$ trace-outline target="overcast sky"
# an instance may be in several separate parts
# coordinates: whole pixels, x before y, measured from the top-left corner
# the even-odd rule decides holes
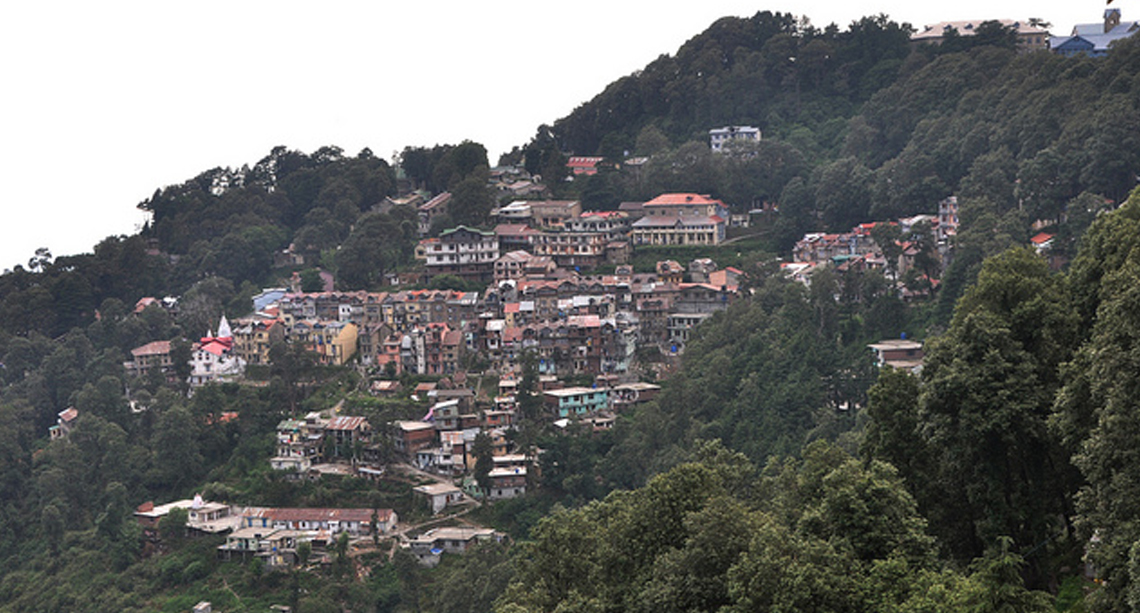
[[[959,1],[951,3],[890,0],[782,0],[764,3],[723,0],[673,3],[587,0],[554,3],[514,1],[450,2],[423,0],[392,7],[393,1],[88,2],[88,1],[4,2],[0,17],[0,270],[27,261],[37,247],[48,247],[56,256],[88,251],[106,235],[135,233],[143,218],[134,206],[162,186],[179,183],[213,167],[252,165],[278,144],[308,152],[324,145],[337,145],[353,156],[365,146],[386,159],[402,148],[472,140],[486,144],[493,164],[500,153],[531,139],[537,126],[564,116],[615,80],[669,53],[721,16],[749,16],[761,10],[791,12],[821,27],[879,13],[918,26],[945,20],[1038,17],[1053,23],[1053,33],[1067,33],[1075,23],[1099,21],[1104,2]],[[1124,19],[1140,17],[1140,8],[1123,1]]]

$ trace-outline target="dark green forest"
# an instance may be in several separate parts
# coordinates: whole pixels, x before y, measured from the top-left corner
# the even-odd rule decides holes
[[[821,30],[789,15],[762,12],[749,19],[726,18],[547,126],[502,159],[541,175],[559,197],[575,197],[595,211],[672,190],[713,194],[741,212],[771,204],[758,248],[740,253],[748,297],[702,324],[657,400],[622,416],[614,430],[592,436],[532,433],[545,451],[540,492],[482,510],[482,519],[511,534],[511,546],[488,546],[428,571],[401,553],[349,559],[342,550],[323,571],[274,572],[215,560],[212,541],[183,540],[171,525],[160,546],[143,538],[131,515],[136,504],[194,494],[249,504],[376,506],[414,513],[408,494],[355,480],[294,484],[275,478],[267,466],[277,420],[348,399],[349,407],[376,420],[416,416],[419,407],[364,398],[356,370],[318,366],[303,351],[279,346],[255,386],[210,386],[187,398],[185,387],[156,378],[128,378],[122,366],[131,349],[154,340],[197,337],[221,315],[244,316],[256,291],[300,273],[331,272],[339,289],[380,289],[388,275],[412,268],[417,222],[414,210],[384,203],[408,187],[454,193],[444,223],[487,224],[493,202],[486,149],[475,142],[403,150],[399,168],[365,150],[352,157],[331,145],[309,154],[279,146],[250,167],[212,169],[137,204],[151,217],[139,235],[108,237],[85,254],[52,258],[42,253],[0,280],[0,577],[0,611],[184,611],[203,598],[225,611],[261,611],[283,602],[304,611],[876,611],[1140,611],[1140,606],[1140,291],[1140,41],[1124,41],[1102,60],[1018,52],[1012,35],[995,24],[941,47],[911,48],[908,27],[880,16]],[[939,288],[931,297],[905,303],[881,273],[821,271],[807,288],[784,278],[775,262],[806,231],[844,231],[858,223],[928,212],[950,194],[959,197],[962,223]],[[928,342],[922,375],[873,368],[865,344],[905,332]],[[708,151],[706,130],[724,125],[757,125],[764,140],[722,156]],[[565,182],[565,159],[572,154],[605,156],[600,174]],[[69,405],[82,416],[68,439],[49,442],[46,430]],[[1049,260],[1025,246],[1035,224],[1058,235]],[[157,306],[131,312],[141,297],[180,296],[176,316]],[[303,270],[275,265],[274,256],[290,245],[310,261]]]

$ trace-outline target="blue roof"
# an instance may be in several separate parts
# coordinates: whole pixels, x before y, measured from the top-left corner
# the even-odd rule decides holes
[[[277,302],[286,294],[286,290],[276,288],[263,291],[260,295],[253,297],[254,311],[256,312],[261,311],[273,303]]]
[[[1119,24],[1106,33],[1103,24],[1099,23],[1087,24],[1079,24],[1073,28],[1073,36],[1063,37],[1050,37],[1050,49],[1062,55],[1072,55],[1078,53],[1085,53],[1091,55],[1103,55],[1107,53],[1112,42],[1130,37],[1140,29],[1140,22],[1132,21]]]

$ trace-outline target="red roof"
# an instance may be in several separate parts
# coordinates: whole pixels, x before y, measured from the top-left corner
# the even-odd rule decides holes
[[[567,318],[567,325],[587,328],[598,327],[602,324],[598,315],[583,315],[581,316],[571,316]]]
[[[593,168],[600,162],[604,160],[604,157],[575,156],[570,158],[565,166],[572,168]]]
[[[219,339],[202,339],[205,341],[199,347],[199,349],[220,357],[232,348],[232,343],[226,343]]]
[[[722,201],[714,199],[707,195],[703,195],[692,193],[670,193],[663,194],[645,203],[645,207],[654,206],[677,205],[693,204],[691,205],[708,204],[718,204],[723,205]]]
[[[147,307],[153,304],[158,304],[159,302],[156,298],[152,297],[143,297],[137,301],[133,312],[136,314],[141,313]]]
[[[1029,240],[1035,245],[1040,245],[1045,243],[1054,238],[1054,235],[1043,232],[1041,232]]]
[[[206,420],[206,424],[211,425],[220,423],[224,424],[236,420],[239,416],[238,412],[229,411],[231,412],[224,412],[216,418],[212,413],[207,415]]]
[[[504,305],[504,313],[508,314],[511,313],[520,313],[520,303],[515,302],[513,303],[508,303]]]

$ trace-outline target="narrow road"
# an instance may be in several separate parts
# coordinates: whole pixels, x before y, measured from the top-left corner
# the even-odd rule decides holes
[[[463,493],[463,503],[471,503],[458,511],[439,516],[417,524],[399,523],[395,529],[384,535],[383,540],[392,540],[392,546],[388,551],[388,559],[391,560],[400,544],[407,541],[407,534],[427,528],[453,520],[458,520],[465,524],[477,527],[483,527],[462,518],[473,510],[482,506],[482,502]],[[401,476],[410,476],[424,478],[443,484],[453,485],[453,481],[447,477],[424,471],[405,463],[397,463],[389,466],[389,479],[396,477],[395,473],[401,473]],[[354,541],[354,545],[349,556],[356,556],[376,549],[372,545],[371,537],[360,537]],[[402,482],[413,483],[411,479],[397,479]]]

